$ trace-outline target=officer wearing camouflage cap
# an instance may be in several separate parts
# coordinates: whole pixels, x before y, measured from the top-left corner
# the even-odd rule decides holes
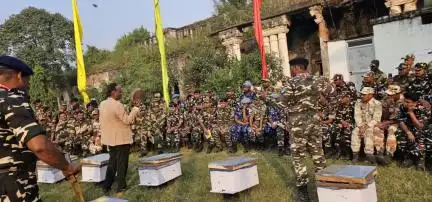
[[[55,168],[60,169],[67,178],[79,172],[79,167],[69,163],[64,156],[47,137],[44,128],[37,121],[33,111],[30,107],[27,91],[29,78],[34,73],[29,66],[17,58],[8,56],[0,56],[0,114],[1,118],[0,130],[2,134],[0,137],[0,167],[0,193],[1,201],[42,201],[39,197],[36,173],[35,171],[37,158]]]
[[[408,65],[404,63],[400,63],[396,68],[398,71],[398,75],[395,76],[393,80],[394,84],[395,84],[401,87],[402,92],[404,92],[408,86],[410,78],[410,69]]]

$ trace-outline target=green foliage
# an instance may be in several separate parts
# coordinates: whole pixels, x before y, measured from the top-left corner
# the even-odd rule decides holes
[[[88,45],[87,48],[87,50],[84,56],[84,59],[86,67],[91,67],[95,65],[99,64],[107,60],[110,56],[110,51],[102,49],[98,49],[97,47]]]
[[[56,92],[52,91],[51,89],[47,87],[47,83],[49,83],[51,79],[50,76],[45,69],[40,66],[37,66],[33,69],[34,73],[33,77],[31,77],[30,82],[30,86],[29,93],[32,100],[34,100],[39,99],[48,106],[53,107],[51,108],[56,108],[57,104],[56,101]]]
[[[117,41],[115,48],[116,51],[120,51],[125,50],[132,46],[136,45],[140,45],[142,46],[146,44],[150,38],[150,32],[146,29],[144,27],[140,27],[135,29],[131,32],[124,35]]]

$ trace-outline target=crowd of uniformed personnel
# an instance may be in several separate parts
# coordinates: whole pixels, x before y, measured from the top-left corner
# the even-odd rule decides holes
[[[414,65],[414,56],[408,54],[397,68],[400,72],[394,77],[384,74],[379,68],[379,60],[371,60],[370,71],[364,74],[359,94],[353,82],[345,82],[343,76],[339,74],[334,75],[332,83],[333,93],[319,95],[319,117],[322,135],[322,146],[327,157],[350,159],[357,162],[362,153],[370,163],[388,164],[394,156],[406,166],[414,165],[423,170],[432,153],[431,114],[430,106],[432,82],[427,63],[418,63]],[[149,105],[141,107],[141,111],[132,127],[134,134],[134,148],[144,156],[151,150],[158,152],[177,152],[183,146],[200,153],[206,147],[206,152],[218,152],[225,149],[233,153],[237,151],[237,145],[242,144],[245,152],[253,148],[259,150],[277,148],[280,155],[290,154],[290,147],[288,114],[279,97],[284,90],[285,83],[275,88],[269,80],[262,80],[261,86],[255,88],[250,81],[243,82],[241,94],[237,96],[234,89],[229,88],[221,100],[212,91],[201,92],[187,86],[185,99],[180,99],[179,94],[174,94],[168,109],[159,93],[155,93]],[[48,108],[43,106],[40,101],[35,101],[36,113],[40,122],[46,129],[51,139],[62,151],[81,156],[100,153],[103,149],[100,139],[97,104],[93,101],[84,108],[79,105],[76,99],[70,106],[62,105],[57,115],[53,116]]]

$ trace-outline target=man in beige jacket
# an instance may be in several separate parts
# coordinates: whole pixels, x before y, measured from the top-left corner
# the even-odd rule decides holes
[[[129,114],[126,111],[123,104],[119,101],[122,96],[122,91],[120,86],[114,83],[112,83],[107,86],[107,99],[101,102],[99,109],[99,114],[101,138],[101,144],[108,146],[110,157],[107,169],[105,181],[102,187],[105,193],[109,192],[117,173],[117,179],[118,183],[117,190],[118,195],[121,195],[126,189],[126,177],[128,166],[129,152],[132,142],[133,144],[131,125],[134,122],[139,110],[138,106],[142,103],[140,99],[132,99],[133,108]]]

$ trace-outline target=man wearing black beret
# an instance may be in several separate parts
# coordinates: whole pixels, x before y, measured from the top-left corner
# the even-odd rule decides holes
[[[298,201],[309,201],[309,195],[307,190],[308,178],[306,163],[306,150],[313,156],[313,161],[318,171],[326,167],[326,163],[322,147],[322,138],[321,129],[319,124],[318,107],[318,101],[321,94],[327,94],[332,93],[333,89],[329,81],[322,77],[309,75],[307,68],[309,63],[307,59],[301,57],[293,59],[289,62],[292,76],[283,86],[282,91],[281,101],[286,113],[290,127],[289,131],[292,138],[291,147],[293,158],[293,162],[296,175],[297,196],[296,197]]]
[[[0,56],[0,130],[2,134],[0,137],[0,197],[1,201],[40,201],[38,193],[37,179],[35,171],[37,158],[53,167],[61,170],[67,178],[79,172],[79,167],[68,162],[65,157],[48,138],[44,129],[37,121],[33,111],[30,107],[28,97],[26,92],[28,85],[29,78],[33,73],[32,69],[19,59],[9,56]]]

